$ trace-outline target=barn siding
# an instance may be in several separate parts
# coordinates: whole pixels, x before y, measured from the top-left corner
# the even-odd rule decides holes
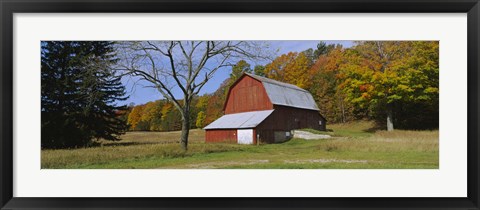
[[[216,130],[206,130],[206,141],[207,143],[222,142],[237,143],[237,130],[235,129],[221,129],[223,130],[218,129]]]
[[[319,130],[325,130],[325,119],[320,115],[318,111],[312,110],[301,109],[290,107],[281,106],[275,105],[274,108],[275,111],[266,119],[262,123],[257,126],[257,128],[262,129],[285,130],[289,130],[305,128],[311,128]],[[319,125],[319,121],[322,121],[322,125]]]
[[[262,143],[274,143],[274,130],[265,129],[261,129],[257,128],[257,133],[259,136],[259,141]]]
[[[231,89],[227,98],[225,105],[225,114],[229,114],[243,112],[265,110],[269,110],[273,108],[273,106],[269,99],[267,94],[261,82],[247,76],[245,76],[237,82],[239,83],[234,84]]]
[[[210,130],[206,130],[206,138],[205,138],[207,143],[224,142],[233,143],[237,143],[237,129],[227,129],[229,130],[223,129],[214,129]],[[256,129],[252,129],[253,131],[253,144],[257,144],[257,133]]]
[[[320,115],[318,111],[312,110],[301,109],[289,107],[274,105],[275,111],[260,124],[256,128],[258,133],[260,137],[260,141],[266,143],[275,143],[274,133],[279,131],[283,132],[287,132],[292,130],[306,128],[310,128],[318,130],[326,130],[326,123],[324,118]],[[322,121],[322,125],[319,125],[319,121]]]

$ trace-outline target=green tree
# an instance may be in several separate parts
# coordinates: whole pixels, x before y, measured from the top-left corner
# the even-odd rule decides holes
[[[228,85],[227,83],[228,88],[225,88],[225,96],[227,95],[230,87],[235,81],[243,75],[243,73],[251,73],[252,71],[249,64],[244,60],[241,60],[232,66],[232,70],[229,76],[228,81]]]
[[[252,71],[250,64],[248,63],[244,60],[239,60],[233,67],[232,65],[232,70],[230,74],[230,82],[232,83],[238,79],[243,73],[251,73]]]
[[[117,115],[126,110],[127,106],[117,106],[114,102],[125,100],[125,90],[120,81],[119,77],[115,76],[111,68],[117,61],[113,48],[113,42],[93,42],[47,41],[41,43],[41,56],[42,108],[42,148],[60,148],[86,146],[90,144],[92,139],[118,140],[118,136],[126,130],[126,122]]]
[[[254,68],[254,74],[259,76],[263,76],[264,78],[265,74],[265,66],[261,65],[256,65]]]
[[[317,49],[315,49],[313,55],[314,53],[314,60],[315,60],[322,55],[326,55],[337,46],[333,45],[335,44],[327,44],[326,42],[322,41],[320,41],[317,45]],[[338,46],[341,47],[341,45]]]

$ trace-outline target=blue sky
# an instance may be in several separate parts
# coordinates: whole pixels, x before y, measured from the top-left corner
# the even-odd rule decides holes
[[[150,101],[154,101],[163,98],[159,92],[153,88],[145,87],[148,83],[136,80],[136,78],[126,77],[122,81],[126,87],[126,91],[129,96],[128,100],[117,103],[120,104],[127,104],[134,103],[135,105],[144,104]],[[288,40],[290,41],[267,41],[269,44],[272,51],[277,51],[276,56],[290,52],[299,52],[311,48],[315,49],[319,42],[318,40],[298,41]],[[220,85],[225,79],[229,77],[231,69],[230,67],[227,68],[219,69],[215,74],[211,80],[203,87],[200,93],[202,95],[206,93],[211,93],[218,89]],[[323,41],[329,44],[342,44],[346,49],[354,45],[353,41]],[[266,61],[258,63],[250,63],[252,68],[258,64],[264,65],[269,62]]]

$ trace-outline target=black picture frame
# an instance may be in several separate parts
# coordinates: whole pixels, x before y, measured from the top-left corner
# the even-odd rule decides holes
[[[219,0],[88,0],[84,1],[50,0],[1,0],[1,55],[0,108],[0,133],[1,137],[0,152],[1,159],[0,172],[0,203],[1,209],[173,209],[361,209],[479,209],[479,170],[480,148],[478,143],[479,131],[478,122],[479,116],[479,64],[480,58],[479,35],[479,20],[480,6],[477,0],[363,0],[303,0],[299,1],[291,0],[258,0],[254,1],[240,0],[223,1]],[[463,198],[345,198],[37,198],[13,197],[13,112],[15,108],[13,101],[13,13],[157,13],[200,13],[205,12],[220,13],[256,13],[260,12],[273,13],[287,12],[292,13],[451,13],[467,13],[468,23],[468,153],[468,180],[467,197]]]

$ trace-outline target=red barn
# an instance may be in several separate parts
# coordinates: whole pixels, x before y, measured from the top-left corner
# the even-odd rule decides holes
[[[206,131],[206,142],[233,142],[241,144],[256,144],[258,140],[263,143],[269,143],[282,142],[290,139],[293,135],[292,131],[296,129],[307,128],[311,128],[319,130],[325,130],[326,126],[326,120],[319,112],[319,110],[312,96],[309,92],[294,85],[285,83],[259,76],[245,73],[230,87],[223,110],[225,115],[221,117],[204,128]]]

